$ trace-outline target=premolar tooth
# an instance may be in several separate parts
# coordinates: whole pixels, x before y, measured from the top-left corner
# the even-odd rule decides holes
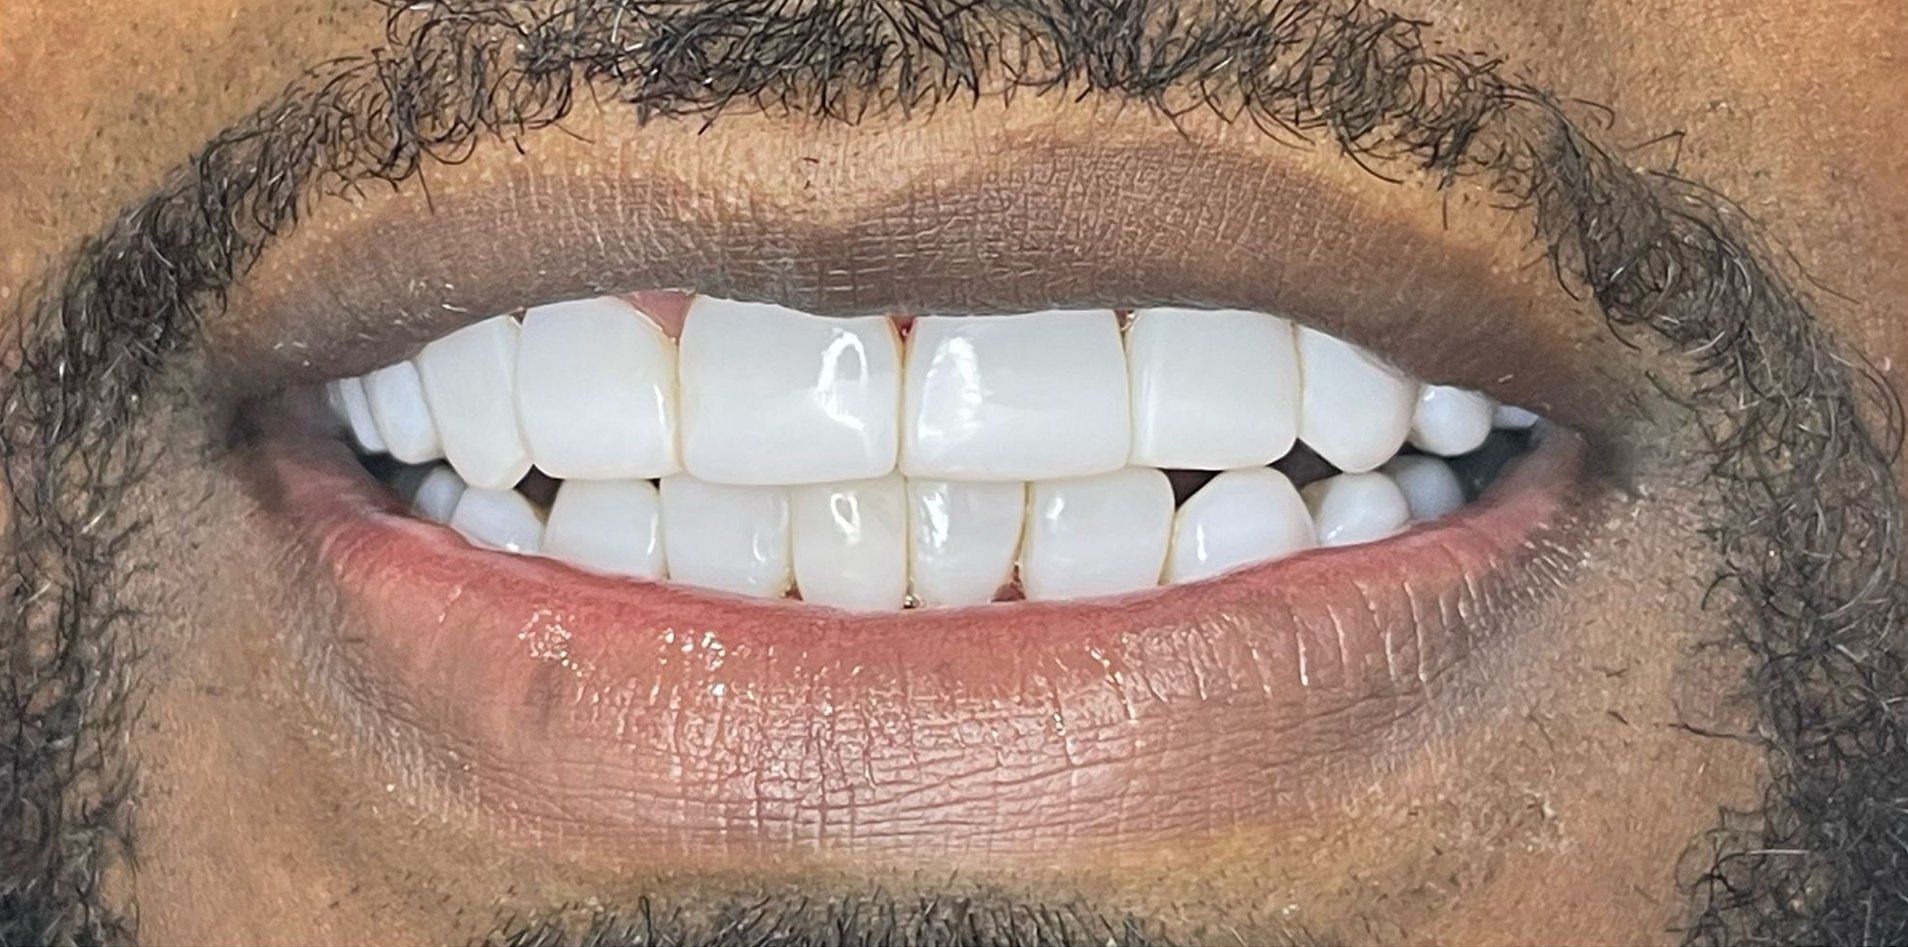
[[[528,499],[513,490],[479,488],[474,486],[463,491],[448,524],[473,544],[518,554],[536,554],[540,548],[544,525],[542,515]]]
[[[560,486],[549,511],[542,542],[542,554],[601,573],[656,580],[667,575],[662,537],[661,504],[657,488],[646,480],[568,480]]]
[[[1509,430],[1525,430],[1535,425],[1539,419],[1538,415],[1526,409],[1517,406],[1500,404],[1496,406],[1493,416],[1493,428]]]
[[[385,453],[386,446],[376,426],[375,417],[369,402],[363,379],[359,377],[351,377],[330,383],[336,393],[336,402],[342,407],[347,425],[352,438],[362,453],[373,454]]]
[[[1424,385],[1420,390],[1414,409],[1409,438],[1412,445],[1427,453],[1443,456],[1456,456],[1471,452],[1481,446],[1492,429],[1493,405],[1490,399],[1475,391],[1450,386]]]
[[[1404,443],[1410,427],[1417,384],[1359,347],[1303,326],[1298,331],[1298,348],[1303,384],[1299,438],[1329,463],[1347,472],[1372,471],[1397,452]]]
[[[661,485],[665,555],[672,581],[764,598],[780,598],[789,588],[791,548],[787,491],[781,488],[707,483],[685,473],[663,478]]]
[[[507,491],[527,473],[532,463],[520,435],[516,411],[515,379],[520,329],[516,321],[505,315],[467,326],[427,345],[415,360],[448,461],[472,487]]]
[[[373,372],[364,377],[364,387],[379,434],[387,450],[395,458],[407,464],[423,464],[443,457],[440,439],[433,421],[417,368],[406,360]]]
[[[706,482],[753,485],[813,483],[871,478],[891,472],[896,462],[900,369],[899,341],[893,322],[883,317],[831,318],[812,316],[779,306],[698,297],[688,310],[680,342],[682,401],[682,459],[687,472]]]
[[[1136,311],[1126,333],[1132,414],[1132,464],[1164,468],[1218,470],[1266,465],[1290,452],[1297,434],[1300,408],[1300,379],[1293,325],[1270,314],[1233,310],[1200,311],[1162,308]]]
[[[1318,545],[1312,518],[1299,492],[1283,474],[1267,467],[1226,471],[1211,480],[1181,506],[1175,516],[1166,580],[1174,583],[1194,581],[1216,575],[1242,565],[1275,559]]]
[[[1375,541],[1391,536],[1405,527],[1411,521],[1408,503],[1398,487],[1387,475],[1375,472],[1341,474],[1310,484],[1300,492],[1311,512],[1320,545],[1329,547],[1351,545]]]
[[[517,412],[530,457],[536,467],[554,478],[614,480],[659,478],[679,470],[676,440],[676,360],[673,343],[642,313],[620,298],[598,297],[530,308],[523,319],[517,365]]]
[[[908,589],[906,502],[903,478],[894,474],[869,480],[798,486],[789,491],[794,579],[803,601],[853,610],[889,610],[903,607]]]
[[[1462,507],[1465,501],[1462,485],[1452,468],[1443,460],[1428,456],[1408,455],[1395,458],[1381,469],[1392,479],[1404,497],[1413,521],[1424,521],[1439,518]]]
[[[1156,586],[1160,580],[1172,529],[1174,502],[1170,481],[1161,470],[1135,467],[1092,476],[1034,482],[1031,486],[1021,567],[1021,585],[1029,600],[1057,600],[1115,594]]]
[[[986,481],[1043,479],[1100,473],[1121,468],[1129,454],[1130,432],[1126,368],[1117,319],[1111,310],[1044,312],[1018,316],[917,318],[910,327],[903,406],[902,471],[911,477]]]
[[[413,510],[424,518],[437,523],[449,523],[467,487],[465,481],[448,465],[439,464],[431,468],[418,483],[409,501]]]
[[[1024,520],[1026,485],[1020,482],[969,482],[908,479],[910,583],[914,598],[925,607],[961,606],[987,603],[1010,580]]]

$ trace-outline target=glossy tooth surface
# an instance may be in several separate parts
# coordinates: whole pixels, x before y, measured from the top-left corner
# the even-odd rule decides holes
[[[1196,581],[1247,564],[1279,558],[1317,545],[1312,518],[1299,492],[1283,474],[1270,468],[1258,467],[1222,472],[1191,496],[1176,512],[1165,581],[1174,583]]]
[[[517,366],[517,412],[531,459],[539,470],[558,479],[622,480],[658,478],[679,470],[676,442],[676,358],[673,343],[643,314],[621,299],[602,297],[532,307],[523,318]]]
[[[544,526],[542,515],[528,499],[513,490],[501,490],[472,487],[464,490],[449,521],[449,525],[473,544],[514,553],[533,554],[539,552]]]
[[[1130,434],[1126,366],[1117,320],[1111,310],[1046,312],[1015,316],[917,318],[910,327],[903,406],[902,471],[911,477],[981,481],[1069,477],[1120,469],[1129,454]]]
[[[1029,600],[1057,600],[1115,594],[1153,587],[1160,581],[1172,529],[1174,497],[1166,474],[1153,468],[1126,468],[1093,476],[1034,482],[1030,489],[1021,568],[1021,585]]]
[[[1010,580],[1022,530],[1027,486],[1020,482],[967,482],[908,479],[909,566],[912,594],[926,608],[986,604]]]
[[[1409,506],[1398,486],[1385,474],[1374,472],[1339,474],[1308,485],[1301,492],[1312,516],[1319,544],[1326,547],[1351,545],[1375,541],[1391,536],[1404,528],[1410,521]]]
[[[348,407],[342,391],[344,379],[336,379],[325,382],[321,387],[321,396],[326,412],[333,424],[327,428],[327,433],[334,434],[341,433],[350,434],[350,423]]]
[[[1432,457],[1409,455],[1395,458],[1381,469],[1390,477],[1404,496],[1412,521],[1422,521],[1435,519],[1463,507],[1465,500],[1460,479],[1445,461]]]
[[[1409,438],[1412,445],[1427,453],[1443,456],[1457,456],[1476,450],[1489,435],[1493,424],[1493,404],[1490,399],[1475,391],[1450,386],[1424,385],[1420,390],[1414,409]]]
[[[342,408],[349,433],[361,452],[379,455],[387,450],[377,426],[362,377],[353,377],[338,380],[330,384],[336,392],[336,401]]]
[[[448,523],[467,488],[465,481],[449,466],[440,464],[430,469],[418,483],[409,500],[412,509],[423,518],[439,523]]]
[[[647,579],[663,578],[667,575],[661,529],[661,505],[657,488],[646,480],[569,480],[560,485],[547,516],[541,551],[543,555],[601,573]]]
[[[780,598],[789,588],[791,548],[787,490],[783,488],[711,484],[682,473],[661,479],[665,555],[671,581],[763,598]]]
[[[504,315],[470,325],[427,345],[415,360],[447,459],[472,487],[500,490],[512,488],[528,471],[532,463],[520,435],[516,411],[515,380],[520,328],[515,320]]]
[[[792,487],[789,500],[795,584],[803,601],[852,610],[894,610],[904,606],[908,585],[908,560],[905,486],[900,475],[891,475],[868,480]]]
[[[423,389],[421,379],[415,366],[407,360],[370,373],[364,379],[364,387],[379,434],[389,453],[398,460],[411,464],[426,463],[443,457],[441,443]]]
[[[1235,310],[1200,311],[1162,308],[1136,311],[1126,333],[1131,400],[1133,465],[1183,469],[1220,470],[1269,464],[1289,452],[1297,435],[1300,407],[1300,380],[1294,331],[1290,322],[1268,314]]]
[[[687,472],[705,482],[751,485],[814,483],[871,478],[891,472],[896,461],[900,368],[899,341],[892,321],[883,317],[831,318],[812,316],[779,306],[697,297],[688,310],[680,341],[682,459]]]
[[[1325,334],[1301,327],[1297,331],[1302,380],[1300,439],[1331,464],[1346,472],[1372,471],[1391,457],[1404,443],[1411,424],[1417,387],[1415,382],[1358,347]]]
[[[1494,428],[1509,430],[1523,430],[1531,428],[1539,420],[1539,416],[1528,410],[1517,406],[1500,404],[1495,407],[1492,422]]]

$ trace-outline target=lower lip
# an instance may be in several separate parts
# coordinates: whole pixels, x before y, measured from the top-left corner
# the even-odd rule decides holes
[[[1282,822],[1300,799],[1343,785],[1347,765],[1382,767],[1412,747],[1397,731],[1424,722],[1428,691],[1505,665],[1472,658],[1521,623],[1501,603],[1531,603],[1557,584],[1531,574],[1533,550],[1575,548],[1580,439],[1554,431],[1464,511],[1376,545],[1314,551],[1210,580],[1111,599],[856,615],[801,604],[739,599],[680,586],[594,576],[548,560],[477,550],[447,529],[408,517],[338,443],[289,437],[264,444],[254,475],[272,523],[291,532],[335,584],[343,612],[305,651],[329,694],[406,786],[432,786],[433,803],[474,814],[497,831],[577,857],[722,862],[795,850],[865,856],[1047,860],[1091,849],[1137,851]],[[1439,711],[1489,689],[1449,687]]]

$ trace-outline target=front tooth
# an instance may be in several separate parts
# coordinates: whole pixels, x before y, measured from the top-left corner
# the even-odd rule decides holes
[[[1172,528],[1174,500],[1170,481],[1160,469],[1133,467],[1087,477],[1040,481],[1031,484],[1020,579],[1028,600],[1058,600],[1122,593],[1155,586],[1160,579]]]
[[[1308,485],[1300,492],[1311,512],[1320,545],[1330,547],[1372,542],[1392,535],[1404,528],[1410,520],[1409,506],[1398,486],[1385,474],[1374,472],[1339,474]]]
[[[986,481],[1044,479],[1101,473],[1121,468],[1129,454],[1130,432],[1126,367],[1117,319],[1111,310],[1044,312],[1018,316],[917,318],[910,327],[903,406],[902,471],[911,477]]]
[[[502,490],[472,487],[463,491],[448,524],[473,544],[519,554],[533,554],[539,551],[544,526],[542,515],[523,495],[509,489]]]
[[[448,465],[439,464],[432,467],[417,485],[410,501],[412,509],[424,518],[437,523],[448,523],[467,488],[465,481]]]
[[[910,537],[910,579],[913,598],[926,607],[986,604],[1010,580],[1021,537],[1027,486],[1020,482],[969,482],[911,479],[907,481]]]
[[[676,443],[676,361],[673,344],[647,316],[619,298],[601,297],[532,307],[523,318],[517,365],[517,404],[522,433],[535,467],[558,479],[653,479],[679,470]]]
[[[440,440],[429,409],[417,369],[410,361],[404,361],[373,372],[364,377],[364,389],[381,438],[390,454],[404,463],[420,465],[443,457]]]
[[[506,315],[467,326],[427,345],[415,359],[448,461],[472,487],[506,491],[523,478],[532,464],[520,434],[516,411],[515,379],[519,339],[519,323]]]
[[[803,601],[846,609],[867,610],[899,609],[904,605],[908,587],[908,566],[905,489],[901,476],[891,475],[869,480],[793,487],[789,499],[795,584]]]
[[[787,491],[783,488],[713,484],[682,473],[661,479],[665,557],[672,581],[769,599],[782,596],[789,587],[791,549]]]
[[[1494,411],[1491,400],[1478,392],[1450,386],[1423,385],[1416,401],[1409,438],[1412,445],[1427,453],[1443,456],[1456,456],[1471,452],[1481,446],[1491,431]]]
[[[661,529],[661,504],[657,489],[646,480],[567,480],[560,486],[549,511],[542,543],[542,555],[607,574],[648,579],[663,578],[666,571]]]
[[[1410,427],[1417,384],[1362,349],[1328,335],[1303,327],[1298,330],[1298,348],[1303,384],[1299,438],[1324,459],[1345,472],[1372,471],[1397,452],[1404,443]]]
[[[338,379],[330,384],[336,395],[336,402],[342,406],[345,419],[351,435],[361,452],[369,454],[380,454],[386,452],[386,446],[376,426],[375,418],[362,377]]]
[[[1404,497],[1413,521],[1433,520],[1464,506],[1464,492],[1459,478],[1446,462],[1437,458],[1415,455],[1396,457],[1381,470],[1392,479]]]
[[[1235,310],[1200,311],[1162,308],[1136,311],[1126,333],[1132,410],[1132,465],[1164,468],[1218,470],[1266,465],[1288,454],[1296,438],[1300,411],[1300,379],[1293,326],[1288,321],[1268,314]]]
[[[689,474],[707,482],[754,485],[810,483],[873,478],[895,468],[900,380],[898,337],[892,320],[883,317],[823,318],[772,305],[698,297],[688,310],[680,340],[683,463]]]
[[[1246,564],[1279,558],[1317,545],[1313,522],[1301,494],[1280,471],[1259,467],[1222,472],[1186,501],[1176,513],[1166,578],[1169,583],[1197,581]]]

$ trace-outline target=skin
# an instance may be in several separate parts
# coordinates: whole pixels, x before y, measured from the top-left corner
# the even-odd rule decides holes
[[[1520,629],[1483,711],[1371,780],[1310,779],[1280,822],[1111,856],[1061,849],[1014,858],[828,855],[796,848],[745,864],[540,848],[407,787],[315,702],[274,634],[307,599],[288,577],[258,577],[252,563],[279,550],[229,469],[201,462],[159,478],[137,497],[167,529],[148,552],[167,567],[137,589],[152,612],[153,695],[133,743],[143,767],[140,870],[114,878],[115,891],[139,905],[142,938],[156,942],[446,941],[467,939],[506,915],[595,898],[615,905],[642,893],[679,900],[797,885],[818,892],[946,890],[948,875],[1027,900],[1081,898],[1156,919],[1187,940],[1313,930],[1355,939],[1480,942],[1664,940],[1685,909],[1674,862],[1723,805],[1750,805],[1762,777],[1758,755],[1735,742],[1694,738],[1675,722],[1728,732],[1750,726],[1733,657],[1692,647],[1721,629],[1689,577],[1714,566],[1688,536],[1696,520],[1684,465],[1696,445],[1611,399],[1562,418],[1617,443],[1669,444],[1664,458],[1618,464],[1598,512],[1640,524],[1596,533],[1583,568]],[[1908,144],[1900,123],[1907,27],[1882,4],[1495,2],[1405,4],[1459,46],[1496,50],[1539,85],[1614,109],[1607,142],[1643,142],[1674,130],[1688,137],[1639,149],[1631,161],[1667,165],[1734,197],[1820,283],[1847,297],[1821,307],[1833,331],[1907,395],[1908,332],[1895,307],[1908,293]],[[28,0],[0,7],[0,96],[0,153],[9,156],[0,184],[0,305],[16,299],[38,269],[305,64],[375,42],[380,13],[360,3],[113,0],[85,6]],[[1188,145],[1148,116],[1053,98],[859,130],[781,128],[768,119],[724,120],[715,130],[595,128],[594,145],[546,132],[526,160],[492,153],[432,180],[435,197],[453,203],[507,181],[636,171],[672,155],[747,204],[846,219],[925,162],[968,168],[1015,134],[1074,144],[1107,135],[1135,147],[1197,148],[1264,160],[1335,195],[1347,209],[1413,233],[1440,234],[1447,221],[1436,195],[1376,182],[1341,161],[1194,120]],[[1518,289],[1523,332],[1581,364],[1616,364],[1620,390],[1640,390],[1641,368],[1601,335],[1585,309],[1518,264],[1531,258],[1519,226],[1460,193],[1448,236]],[[411,192],[332,204],[265,260],[233,311],[259,313],[324,257],[327,244],[421,209]],[[212,435],[184,396],[154,424],[184,445]],[[774,158],[789,134],[820,168],[792,168]]]

